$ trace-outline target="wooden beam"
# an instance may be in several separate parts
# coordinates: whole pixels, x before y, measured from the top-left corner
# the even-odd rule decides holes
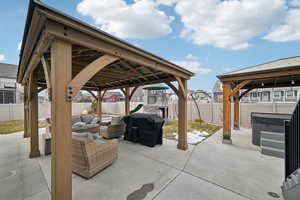
[[[220,77],[220,80],[223,81],[230,81],[247,80],[254,80],[268,78],[275,78],[289,76],[293,76],[300,75],[300,69],[289,69],[289,70],[278,72],[268,72],[257,74],[259,73],[254,74],[242,75],[234,77],[223,77],[225,78]]]
[[[135,86],[131,92],[129,98],[129,100],[130,102],[135,92],[138,88],[138,86]]]
[[[45,77],[47,87],[48,91],[48,96],[51,102],[51,96],[52,98],[51,91],[51,81],[50,66],[48,62],[46,60],[44,56],[43,55],[41,60],[42,64]]]
[[[234,97],[234,128],[235,130],[239,130],[240,128],[240,105],[239,92],[236,92],[236,93]]]
[[[102,120],[102,103],[103,97],[101,93],[101,90],[98,90],[97,95],[97,107],[96,105],[97,110],[97,114],[101,122]],[[105,93],[104,91],[103,93]]]
[[[178,77],[175,77],[178,83],[179,90],[182,91],[179,93],[183,95],[183,98],[187,98],[187,91],[184,86],[182,79]]]
[[[113,56],[108,55],[104,55],[94,61],[88,65],[78,74],[72,79],[68,85],[68,99],[71,100],[78,92],[84,85],[87,81],[88,81],[97,73],[102,69],[107,66],[119,59],[118,58]]]
[[[136,69],[136,68],[133,67],[125,61],[121,61],[121,63],[127,67],[132,71],[141,75],[143,75],[141,77],[145,80],[147,81],[148,79],[145,77],[143,76],[146,74],[144,74]]]
[[[124,95],[126,98],[126,93],[124,89],[122,88],[120,88],[121,91]]]
[[[53,39],[53,36],[44,31],[41,35],[36,47],[35,47],[32,55],[27,66],[25,73],[22,80],[22,84],[24,84],[27,79],[28,79],[30,74],[34,71],[37,66],[41,61],[41,59],[42,55],[46,52],[50,45]]]
[[[30,82],[30,87],[29,89],[31,94],[31,98],[29,100],[29,107],[30,135],[30,153],[29,157],[32,158],[39,157],[40,155],[39,146],[39,142],[38,117],[38,102],[37,83],[37,76],[33,73],[32,73],[29,80]]]
[[[165,82],[165,84],[166,84],[173,90],[175,94],[179,97],[180,94],[179,93],[177,88],[170,82]]]
[[[72,114],[71,101],[67,101],[67,96],[66,91],[68,83],[71,81],[72,75],[72,44],[61,41],[55,40],[51,47],[51,73],[52,91],[51,114],[52,125],[51,154],[51,192],[52,200],[72,200],[72,145],[71,112]]]
[[[236,93],[246,85],[252,81],[253,80],[246,80],[244,81],[243,81],[240,83],[230,92],[229,97],[231,97],[235,96]]]
[[[28,94],[27,90],[28,90],[27,84],[25,84],[24,87],[24,133],[23,137],[26,138],[30,137],[30,131],[28,126],[29,114],[29,109],[28,98]]]
[[[178,107],[179,111],[178,116],[178,143],[177,148],[182,150],[186,150],[188,149],[187,136],[187,96],[185,96],[187,93],[187,80],[183,79],[180,79],[181,84],[181,88],[178,102]]]
[[[126,87],[125,90],[125,116],[128,116],[130,112],[130,98],[129,100],[130,92],[130,88]]]
[[[63,24],[56,23],[49,20],[46,25],[49,31],[52,35],[56,37],[84,47],[89,48],[103,52],[107,54],[114,55],[122,59],[155,69],[167,73],[180,77],[188,79],[194,74],[165,60],[157,58],[157,57],[141,51],[136,48],[129,47],[129,46],[116,41],[98,32],[94,32],[84,33],[84,27],[80,26],[68,21],[53,15],[47,13],[49,18],[55,19],[58,23],[59,22]],[[67,30],[65,30],[65,25],[69,26]]]
[[[223,142],[226,143],[231,143],[231,103],[229,93],[230,95],[231,87],[231,82],[223,82]]]

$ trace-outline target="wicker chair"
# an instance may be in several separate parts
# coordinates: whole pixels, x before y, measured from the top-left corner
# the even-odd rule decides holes
[[[89,179],[90,178],[105,168],[110,165],[117,159],[118,155],[118,139],[108,140],[103,140],[99,139],[95,140],[90,137],[86,137],[81,134],[80,136],[75,136],[73,132],[72,147],[73,151],[72,152],[72,164],[73,172],[81,176]]]

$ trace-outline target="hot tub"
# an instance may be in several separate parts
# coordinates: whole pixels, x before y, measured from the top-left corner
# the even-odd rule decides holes
[[[263,113],[253,112],[251,114],[252,135],[252,143],[255,145],[260,146],[261,136],[261,131],[267,131],[271,132],[284,133],[284,121],[286,120],[290,120],[291,118],[291,114],[268,113]]]

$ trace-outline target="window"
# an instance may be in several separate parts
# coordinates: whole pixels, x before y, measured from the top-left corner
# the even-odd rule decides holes
[[[261,101],[265,102],[269,102],[270,100],[270,92],[268,91],[263,91],[261,94]]]
[[[274,91],[273,94],[273,98],[275,102],[282,101],[283,100],[284,92],[285,91]]]
[[[0,104],[4,104],[15,103],[16,101],[15,95],[15,91],[11,90],[0,90]]]
[[[254,101],[258,101],[258,92],[252,92],[251,95],[251,100]]]
[[[286,100],[288,101],[292,101],[296,100],[297,95],[297,91],[293,90],[288,90],[290,91],[286,91]]]

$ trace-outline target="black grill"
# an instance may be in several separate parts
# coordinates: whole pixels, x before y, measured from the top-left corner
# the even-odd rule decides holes
[[[152,147],[153,147],[157,144],[162,144],[162,127],[164,123],[164,120],[160,117],[156,115],[152,114],[137,113],[129,116],[124,117],[124,121],[126,124],[126,131],[124,135],[124,139],[130,141],[140,143],[147,146]]]

